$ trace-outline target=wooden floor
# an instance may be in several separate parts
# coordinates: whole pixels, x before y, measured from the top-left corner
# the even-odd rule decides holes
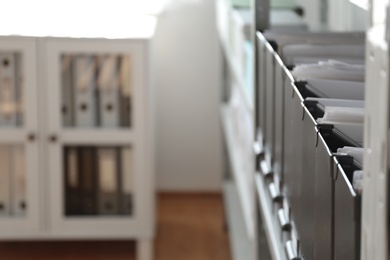
[[[217,194],[161,194],[158,196],[157,225],[157,236],[155,242],[155,260],[231,260],[228,236],[224,229],[224,218],[223,203],[221,195]],[[0,242],[0,260],[91,260],[131,260],[135,259],[135,243],[130,241],[102,241],[96,242],[75,241],[71,242]]]

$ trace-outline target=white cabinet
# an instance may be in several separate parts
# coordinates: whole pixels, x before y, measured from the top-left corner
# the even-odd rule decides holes
[[[151,259],[151,242],[154,235],[154,202],[153,149],[152,94],[150,60],[151,35],[122,39],[86,38],[24,37],[2,36],[0,43],[0,190],[0,239],[105,239],[110,238],[139,240],[139,259]]]
[[[0,183],[0,223],[1,235],[9,234],[22,237],[26,232],[37,232],[40,228],[40,222],[42,215],[41,207],[39,198],[42,187],[39,163],[39,147],[37,136],[39,130],[37,105],[38,101],[36,78],[36,42],[32,39],[27,38],[22,41],[16,39],[2,38],[0,42],[0,79],[1,83],[0,92]],[[17,191],[19,195],[15,196],[12,191]],[[17,86],[17,88],[10,87]]]

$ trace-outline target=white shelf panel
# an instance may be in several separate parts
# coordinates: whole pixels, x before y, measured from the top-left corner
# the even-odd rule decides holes
[[[233,54],[232,56],[232,52],[229,48],[229,45],[227,37],[223,36],[228,34],[225,32],[220,31],[224,28],[218,28],[219,32],[219,36],[223,51],[228,64],[228,66],[235,80],[239,86],[240,91],[244,98],[246,106],[249,111],[253,116],[254,112],[254,100],[248,94],[246,90],[245,92],[246,85],[245,81],[239,70],[237,61],[236,63]],[[221,8],[222,5],[228,5],[227,2],[228,1],[218,0],[216,8]],[[229,8],[229,18],[232,11],[232,7],[228,6],[224,6],[223,8]]]
[[[245,231],[245,225],[243,216],[240,209],[240,203],[237,190],[233,182],[234,181],[225,181],[223,189],[224,193],[225,215],[226,213],[229,228],[230,236],[230,241],[231,249],[233,260],[255,259],[253,255],[254,249],[250,246],[254,244],[253,241],[249,240]]]
[[[127,130],[105,129],[78,129],[76,130],[63,130],[59,136],[59,140],[65,143],[84,144],[89,144],[94,143],[92,144],[107,145],[112,145],[119,144],[117,145],[132,143],[136,141],[136,136],[133,130]]]
[[[254,214],[251,213],[254,212],[254,205],[251,204],[253,200],[251,190],[250,186],[245,177],[247,174],[242,168],[242,159],[237,149],[234,144],[234,139],[233,122],[231,118],[231,114],[230,109],[227,105],[221,105],[221,112],[222,124],[228,152],[230,164],[230,167],[233,173],[236,186],[243,216],[248,238],[251,239],[255,238],[255,225]]]
[[[260,203],[260,210],[264,224],[267,240],[268,238],[268,243],[270,250],[271,255],[274,260],[287,260],[285,252],[284,247],[280,238],[280,233],[278,228],[280,228],[277,219],[277,217],[273,215],[271,210],[272,206],[268,194],[266,194],[266,188],[264,184],[263,180],[260,174],[256,174],[255,177],[256,188],[258,195]]]

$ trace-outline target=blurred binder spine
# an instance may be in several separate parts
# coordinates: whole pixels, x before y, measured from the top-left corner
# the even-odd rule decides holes
[[[12,206],[11,211],[13,215],[18,216],[22,216],[26,214],[27,207],[26,194],[27,190],[26,189],[26,171],[25,162],[26,164],[24,149],[22,146],[14,146],[10,149],[12,149],[12,161],[11,159],[13,165],[12,170],[12,174],[11,179],[12,183],[11,188],[12,186]]]
[[[99,108],[100,122],[102,127],[118,127],[120,123],[120,118],[119,116],[120,108],[119,87],[118,58],[114,55],[110,55],[99,58],[99,67],[100,67],[98,79],[99,93]]]
[[[0,201],[0,216],[3,216],[10,215],[11,186],[10,175],[11,170],[10,157],[10,151],[8,146],[0,146]]]
[[[16,82],[17,84],[16,76],[15,53],[0,53],[0,126],[17,126],[16,105],[16,99],[17,91]]]
[[[77,215],[81,214],[81,203],[80,205],[81,197],[80,176],[79,167],[78,152],[77,148],[73,148],[67,147],[64,151],[65,161],[64,159],[65,165],[65,186],[66,184],[65,191],[65,215]]]
[[[119,153],[117,148],[99,148],[98,153],[99,177],[99,215],[114,215],[119,213],[119,191],[120,169],[118,161],[119,161]]]
[[[133,152],[131,147],[124,147],[121,151],[121,164],[122,176],[121,184],[122,182],[121,201],[121,210],[124,215],[132,215],[134,207],[133,198],[134,200],[133,193],[133,187],[134,179],[133,181],[134,171]]]
[[[75,113],[75,125],[78,127],[92,127],[97,125],[97,120],[96,103],[97,98],[96,79],[96,70],[95,57],[91,55],[79,55],[75,57],[74,64],[74,78]]]
[[[120,105],[121,107],[120,112],[121,126],[126,127],[130,127],[132,124],[132,89],[131,66],[130,57],[126,56],[122,56],[120,60],[119,78],[120,92]]]
[[[98,182],[97,169],[97,153],[96,148],[90,147],[82,147],[78,148],[79,156],[79,173],[81,176],[81,207],[83,215],[94,215],[98,213],[97,196]]]
[[[74,126],[74,116],[75,118],[74,111],[75,106],[74,104],[73,71],[73,59],[72,55],[67,54],[62,56],[61,67],[62,97],[63,95],[62,104],[62,112],[63,126],[67,127],[68,126]]]

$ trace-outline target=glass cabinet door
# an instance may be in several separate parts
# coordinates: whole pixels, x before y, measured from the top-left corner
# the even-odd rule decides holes
[[[39,157],[38,114],[38,98],[36,80],[36,60],[35,41],[27,38],[19,38],[3,37],[0,42],[0,236],[20,236],[20,232],[28,236],[27,230],[33,232],[39,229],[40,200],[41,196],[39,186]]]
[[[143,46],[138,42],[82,39],[54,40],[47,41],[47,52],[48,110],[49,170],[51,189],[51,216],[54,230],[62,234],[78,234],[82,232],[85,236],[117,234],[129,235],[130,230],[137,230],[137,222],[140,217],[137,210],[141,205],[142,196],[137,196],[142,190],[143,177],[139,173],[143,172],[144,137],[143,124],[144,116],[143,89],[144,80],[143,73]]]

